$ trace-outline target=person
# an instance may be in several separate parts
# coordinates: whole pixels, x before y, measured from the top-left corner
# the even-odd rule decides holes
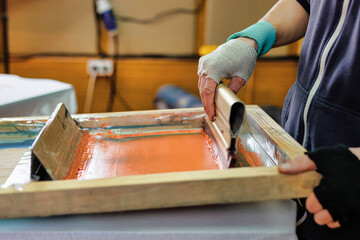
[[[228,40],[211,53],[200,58],[198,69],[199,80],[198,86],[202,102],[207,115],[212,121],[216,118],[214,97],[217,85],[223,77],[230,79],[229,88],[236,93],[245,85],[253,71],[258,57],[264,54],[272,48],[288,44],[305,36],[299,60],[297,79],[289,91],[284,104],[282,114],[282,127],[309,151],[306,155],[279,166],[280,173],[292,174],[315,169],[323,175],[321,182],[307,199],[305,204],[304,200],[299,201],[298,212],[297,232],[299,239],[351,239],[356,233],[359,237],[360,192],[360,72],[360,1],[354,0],[279,0],[259,22],[241,31],[230,36]]]

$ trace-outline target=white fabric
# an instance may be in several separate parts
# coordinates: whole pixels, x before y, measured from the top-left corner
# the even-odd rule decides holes
[[[254,70],[256,63],[257,54],[254,48],[242,41],[237,39],[233,39],[221,45],[214,51],[200,58],[199,62],[198,71],[198,75],[201,76],[205,74],[219,84],[222,78],[232,79],[230,78],[237,76],[244,79],[247,82],[251,75]]]
[[[77,112],[77,104],[75,92],[73,86],[70,84],[48,79],[23,78],[15,75],[0,74],[0,117],[38,116],[49,115],[52,113],[58,103],[63,102],[71,113],[73,114]]]
[[[0,240],[15,240],[19,239],[36,240],[50,239],[54,240],[73,239],[79,240],[106,239],[123,239],[139,240],[150,239],[171,240],[204,239],[208,240],[217,239],[242,239],[293,240],[297,239],[295,232],[296,205],[294,201],[289,200],[269,201],[250,203],[196,207],[177,208],[157,210],[138,211],[118,213],[81,215],[39,218],[15,219],[0,220]]]

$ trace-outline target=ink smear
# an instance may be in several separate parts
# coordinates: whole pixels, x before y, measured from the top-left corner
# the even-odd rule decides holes
[[[237,154],[237,165],[238,163],[240,167],[245,167],[249,166],[251,167],[264,166],[264,162],[262,158],[261,154],[255,152],[249,151],[246,148],[242,143],[242,139],[238,137],[237,142],[238,151]]]

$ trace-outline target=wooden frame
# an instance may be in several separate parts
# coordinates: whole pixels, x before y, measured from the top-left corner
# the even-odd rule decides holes
[[[320,175],[313,171],[291,176],[279,174],[276,167],[237,168],[222,170],[210,170],[143,175],[81,181],[73,180],[64,180],[37,182],[33,182],[20,186],[13,186],[0,190],[0,218],[6,218],[55,215],[121,211],[172,207],[230,203],[278,199],[305,197],[309,195],[314,187],[319,183]],[[162,124],[183,124],[195,126],[199,126],[204,116],[202,109],[181,109],[177,110],[149,111],[79,115],[75,116],[81,127],[93,129],[99,128],[104,124],[111,126],[147,125],[160,128]],[[263,138],[273,145],[272,150],[280,159],[289,159],[303,154],[305,150],[257,106],[247,106],[246,111],[245,128],[256,133],[260,142]],[[46,118],[26,118],[22,119],[3,119],[0,123],[1,132],[7,132],[8,138],[14,135],[19,136],[19,130],[26,132],[34,131],[34,127],[30,123],[41,125],[45,123]]]

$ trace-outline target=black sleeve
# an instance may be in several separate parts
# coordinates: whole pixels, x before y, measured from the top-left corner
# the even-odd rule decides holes
[[[297,0],[302,7],[308,12],[309,15],[310,13],[310,4],[308,0]]]

